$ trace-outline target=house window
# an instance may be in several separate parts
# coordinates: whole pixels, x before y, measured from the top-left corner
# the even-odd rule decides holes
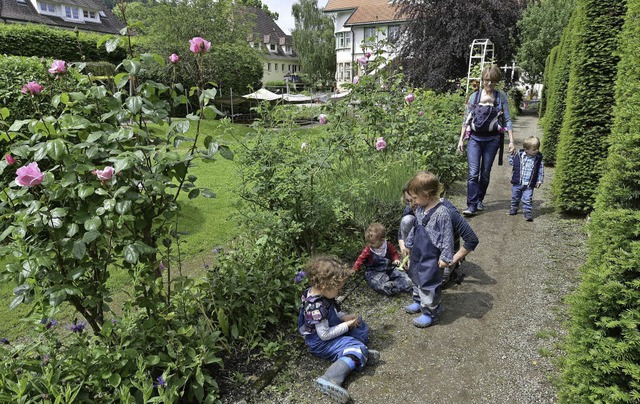
[[[53,4],[47,3],[40,3],[40,9],[41,11],[54,13],[55,11],[55,7]]]
[[[351,32],[338,32],[340,33],[336,33],[336,49],[340,49],[349,48],[351,47]]]
[[[374,27],[365,27],[364,30],[364,38],[363,42],[368,45],[373,45],[376,39],[376,31]]]
[[[270,73],[271,69],[271,63],[267,63],[267,71],[269,71]]]
[[[278,64],[276,63],[274,63],[274,67],[275,69],[273,70],[278,71]]]
[[[84,18],[87,19],[96,19],[96,14],[94,11],[90,11],[84,10],[83,13]]]
[[[285,64],[281,64],[283,65],[281,66],[282,68],[283,73],[285,70]]]
[[[344,74],[343,73],[344,64],[343,63],[339,63],[338,65],[337,78],[338,81],[343,81]]]
[[[350,81],[351,79],[351,63],[345,63],[344,66],[344,80],[346,81]]]
[[[65,6],[65,16],[70,19],[79,19],[79,11],[77,7],[75,7]]]
[[[398,41],[400,37],[400,26],[398,25],[388,26],[388,40],[392,43],[394,43]]]
[[[274,43],[272,43],[268,46],[270,47],[270,51],[276,51],[276,44]]]

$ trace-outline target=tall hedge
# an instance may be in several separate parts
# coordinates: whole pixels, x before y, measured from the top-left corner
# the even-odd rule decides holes
[[[614,102],[614,86],[619,58],[617,55],[618,39],[626,11],[626,0],[578,0],[578,9],[582,9],[584,18],[580,18],[576,28],[576,41],[571,65],[565,110],[557,153],[557,168],[552,186],[557,208],[564,212],[582,214],[592,210],[595,198],[595,191],[602,173],[603,163],[607,155],[608,144],[607,139],[611,131],[612,113]]]
[[[546,165],[550,166],[554,166],[556,162],[556,152],[565,109],[565,103],[567,86],[569,79],[569,74],[572,57],[572,53],[574,38],[574,28],[580,15],[580,10],[577,6],[573,13],[568,26],[564,28],[560,43],[556,48],[556,53],[555,62],[549,71],[548,86],[546,93],[546,98],[545,117],[542,123],[543,132],[542,147]]]
[[[559,392],[560,401],[568,403],[640,403],[640,133],[638,129],[640,122],[640,52],[640,0],[629,0],[629,7],[621,40],[619,69],[615,89],[614,121],[610,139],[611,145],[600,184],[597,190],[596,202],[590,226],[589,253],[587,262],[583,268],[583,279],[579,288],[570,300],[572,316]]]
[[[104,46],[97,48],[97,42],[103,35],[81,32],[76,33],[69,30],[57,29],[38,24],[0,24],[0,54],[19,56],[33,56],[57,59],[68,61],[107,61],[117,65],[127,56],[124,48],[120,47],[108,54]]]
[[[545,63],[545,67],[543,77],[543,84],[540,96],[540,103],[538,111],[538,116],[543,119],[546,109],[547,99],[547,95],[549,83],[549,72],[552,70],[555,63],[558,50],[558,46],[555,46],[547,57]]]

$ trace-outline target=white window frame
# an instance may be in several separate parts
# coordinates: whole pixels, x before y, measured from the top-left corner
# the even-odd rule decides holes
[[[56,14],[55,9],[55,5],[51,3],[44,2],[40,2],[39,5],[38,11],[42,14]]]
[[[98,13],[95,11],[87,10],[83,10],[83,16],[85,20],[97,20],[98,18]]]
[[[336,49],[347,49],[351,48],[351,33],[350,31],[346,31],[344,32],[339,32],[335,34],[336,40]]]
[[[373,45],[377,39],[377,36],[376,27],[365,27],[364,29],[363,44],[368,45]],[[374,38],[373,43],[371,40],[372,36]]]
[[[269,49],[272,53],[273,52],[277,51],[277,47],[275,43],[270,43],[269,45]]]
[[[347,62],[345,62],[344,65],[344,80],[348,82],[351,81],[351,72],[352,74],[351,67],[351,63]]]
[[[64,8],[64,14],[66,18],[66,19],[77,20],[81,20],[80,15],[79,8],[77,7],[65,5]]]
[[[387,31],[387,37],[389,41],[389,42],[393,43],[397,42],[400,38],[400,34],[401,30],[400,25],[389,25]]]
[[[337,67],[337,81],[343,82],[344,73],[343,68],[344,70],[344,65],[343,63],[339,63]]]

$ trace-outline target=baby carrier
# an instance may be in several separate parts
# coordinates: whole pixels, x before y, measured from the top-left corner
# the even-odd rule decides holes
[[[497,105],[499,98],[499,92],[496,90],[493,91],[494,95],[494,101],[493,105],[482,105],[479,103],[482,91],[480,88],[476,93],[475,102],[472,111],[470,126],[472,132],[477,135],[482,136],[492,135],[500,133],[500,147],[498,155],[498,165],[503,165],[504,137],[504,132],[502,132],[501,119],[503,111],[498,111]]]

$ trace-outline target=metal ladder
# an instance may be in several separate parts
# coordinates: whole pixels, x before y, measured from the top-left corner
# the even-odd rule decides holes
[[[478,65],[480,65],[480,75],[485,66],[493,62],[495,57],[494,48],[494,44],[488,39],[474,39],[470,47],[470,52],[468,70],[466,90],[466,94],[468,94],[470,84],[473,80],[477,80],[480,86],[481,77],[471,77],[474,72],[474,68]]]

